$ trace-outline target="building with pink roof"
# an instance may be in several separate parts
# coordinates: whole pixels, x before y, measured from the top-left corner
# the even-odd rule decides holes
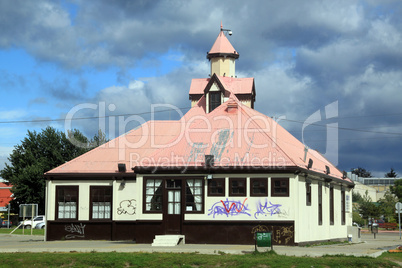
[[[133,240],[139,243],[152,243],[156,245],[175,245],[184,239],[187,243],[254,244],[255,232],[272,232],[272,242],[277,245],[296,245],[321,241],[346,239],[352,223],[351,202],[351,193],[354,183],[318,152],[308,148],[271,118],[253,109],[256,96],[254,78],[237,78],[235,74],[235,62],[239,55],[227,38],[223,27],[207,56],[211,64],[211,74],[209,78],[193,79],[189,92],[192,108],[178,121],[150,121],[103,145],[46,173],[46,190],[47,240],[82,239]]]
[[[0,212],[3,212],[8,210],[7,207],[9,203],[13,198],[13,196],[11,192],[12,185],[9,185],[3,182],[0,182]]]

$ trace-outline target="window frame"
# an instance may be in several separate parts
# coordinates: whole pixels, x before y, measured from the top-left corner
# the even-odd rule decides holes
[[[207,180],[207,185],[208,183],[208,196],[225,196],[226,192],[225,190],[226,183],[226,179],[224,178],[213,178],[209,180]],[[212,193],[211,189],[216,189],[218,188],[222,188],[222,193]],[[215,182],[221,182],[221,186],[212,186],[211,184]]]
[[[90,186],[90,212],[89,219],[92,220],[97,221],[112,220],[113,212],[112,214],[113,202],[113,186],[107,185],[109,186],[92,185],[94,186]],[[93,218],[93,203],[94,195],[95,190],[106,190],[104,189],[110,190],[110,215],[108,218],[104,217],[105,218]],[[102,202],[106,202],[108,201],[104,201]]]
[[[330,212],[329,214],[330,218],[330,225],[334,225],[334,195],[334,188],[331,184],[330,188],[329,199],[329,204],[330,208],[329,206]]]
[[[55,220],[78,220],[79,212],[79,186],[77,185],[57,185],[56,188],[55,213]],[[76,207],[75,212],[76,210],[75,217],[73,218],[60,218],[59,215],[59,204],[60,190],[66,190],[64,189],[74,190],[76,193]]]
[[[311,206],[312,202],[312,192],[311,181],[306,181],[306,185],[305,183],[306,189],[306,206]]]
[[[277,178],[271,178],[271,197],[289,197],[290,195],[290,180],[287,176],[287,178],[275,177]],[[275,191],[278,187],[275,188],[275,185],[274,185],[276,181],[280,181],[283,182],[283,180],[286,184],[286,193],[276,193]],[[278,188],[284,188],[282,185]]]
[[[246,196],[247,194],[247,178],[243,177],[241,178],[229,178],[229,196]],[[244,192],[242,193],[233,193],[233,182],[239,182],[239,181],[243,182],[244,186],[242,187],[237,186],[238,189],[244,188]]]
[[[148,214],[162,214],[164,211],[164,185],[165,181],[163,178],[157,177],[144,177],[143,190],[143,213]],[[147,195],[146,191],[147,187],[147,182],[151,180],[155,181],[154,182],[153,186],[154,188],[154,195],[153,193],[154,196],[156,192],[161,186],[161,193],[157,195],[161,196],[160,197],[160,210],[147,210]],[[160,180],[162,182],[161,183],[155,190],[155,182],[156,180]]]
[[[262,196],[267,197],[268,195],[268,178],[250,178],[250,196]],[[261,188],[261,184],[256,188],[260,189],[264,189],[265,191],[265,193],[255,193],[254,190],[254,182],[264,182],[265,186],[263,185]]]
[[[205,188],[204,179],[200,177],[196,177],[192,178],[191,177],[189,178],[183,179],[184,183],[184,196],[183,205],[184,209],[183,210],[183,214],[204,214],[205,204],[205,196],[204,191]],[[195,186],[195,180],[200,180],[201,182],[201,186],[199,187],[201,191],[201,193],[197,195],[202,197],[200,198],[202,199],[200,203],[201,205],[202,206],[200,211],[187,211],[187,187],[189,187],[187,181],[189,180],[193,180]],[[193,192],[190,193],[194,196],[195,196]],[[194,201],[194,205],[196,205],[195,199]]]
[[[323,188],[321,181],[318,185],[318,225],[322,225],[323,223],[322,210],[323,212],[322,201],[323,201],[322,196],[322,186]]]
[[[346,208],[345,204],[346,204],[345,194],[345,190],[341,190],[341,225],[345,225],[346,223]]]
[[[222,104],[222,95],[221,91],[210,91],[208,92],[209,96],[209,112],[211,112]],[[217,100],[213,99],[213,97],[211,96],[217,96],[216,99]],[[215,106],[214,107],[214,108],[211,107]]]

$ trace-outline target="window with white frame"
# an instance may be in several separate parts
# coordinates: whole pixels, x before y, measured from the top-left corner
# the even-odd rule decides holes
[[[186,179],[185,200],[186,213],[187,212],[197,212],[202,213],[203,211],[203,179]]]
[[[162,179],[146,179],[145,194],[145,212],[162,212],[162,204],[163,190]]]

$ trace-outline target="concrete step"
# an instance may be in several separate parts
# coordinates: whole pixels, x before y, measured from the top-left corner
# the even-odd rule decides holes
[[[176,246],[180,244],[185,244],[185,236],[183,235],[156,235],[154,240],[153,241],[152,246],[163,247],[171,247]]]

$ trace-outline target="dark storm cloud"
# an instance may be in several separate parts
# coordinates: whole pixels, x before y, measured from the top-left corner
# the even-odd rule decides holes
[[[79,84],[77,89],[65,80],[42,83],[53,97],[64,98],[72,102],[117,103],[116,114],[148,111],[152,103],[169,103],[181,107],[189,106],[188,91],[191,78],[208,77],[208,68],[205,53],[210,49],[218,34],[221,20],[224,27],[232,29],[234,35],[228,38],[240,55],[235,67],[238,77],[255,77],[257,96],[256,109],[268,115],[281,115],[298,122],[282,121],[285,126],[300,139],[302,123],[313,113],[325,110],[326,106],[335,101],[339,103],[338,119],[339,127],[402,132],[397,126],[401,123],[397,118],[373,116],[392,113],[402,113],[402,97],[400,93],[402,77],[402,11],[400,1],[360,1],[356,0],[334,1],[177,1],[74,1],[58,2],[41,0],[37,1],[1,1],[0,7],[0,48],[6,49],[16,47],[24,49],[38,60],[54,63],[63,67],[79,69],[83,67],[106,68],[117,66],[119,81],[133,80],[121,86],[105,85],[93,99],[85,95],[86,80]],[[396,159],[402,159],[402,154],[394,149],[400,147],[401,139],[379,136],[375,133],[347,132],[339,130],[340,168],[346,170],[359,165],[371,170],[389,169],[389,163],[395,164],[394,168],[398,171]],[[160,65],[160,56],[171,51],[177,52],[183,56],[181,67],[165,75],[143,79],[130,77],[127,70],[141,62],[146,62],[156,67]],[[312,132],[310,139],[316,139],[319,150],[325,150],[325,131]],[[389,151],[383,162],[379,163],[377,153],[384,154]],[[82,124],[96,131],[97,126]],[[350,116],[361,116],[353,119],[342,119]],[[329,123],[323,119],[322,125]]]

